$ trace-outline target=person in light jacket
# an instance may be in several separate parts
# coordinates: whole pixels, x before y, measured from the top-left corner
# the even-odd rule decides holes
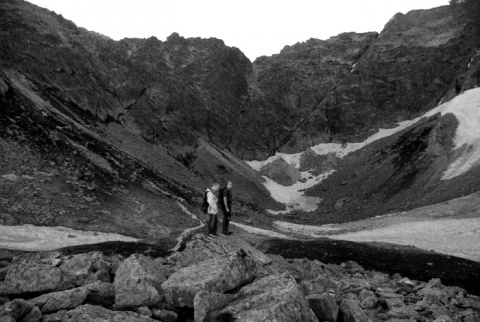
[[[213,183],[210,189],[207,189],[207,201],[209,205],[207,212],[208,216],[208,224],[207,228],[209,237],[213,238],[217,235],[218,220],[217,215],[218,217],[218,205],[217,207],[218,199],[216,195],[219,188],[219,183]]]

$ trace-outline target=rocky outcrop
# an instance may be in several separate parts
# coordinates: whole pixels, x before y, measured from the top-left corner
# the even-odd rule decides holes
[[[73,256],[69,259],[63,261],[59,267],[59,268],[68,278],[71,281],[77,286],[81,286],[92,283],[96,281],[111,282],[110,277],[111,265],[103,259],[103,254],[94,251],[93,253],[81,254]]]
[[[22,299],[16,299],[6,303],[0,307],[0,319],[5,319],[5,321],[9,321],[4,318],[9,317],[13,319],[13,321],[17,320],[21,320],[30,314],[34,310],[35,306],[32,304]],[[40,316],[41,318],[41,313]]]
[[[0,286],[0,295],[14,295],[64,290],[72,287],[73,285],[63,273],[61,270],[54,266],[29,260],[20,260],[10,266],[3,282]]]
[[[211,316],[215,314],[220,315],[220,311],[229,303],[234,299],[234,296],[230,294],[225,294],[216,292],[200,291],[195,295],[194,300],[194,321],[203,321],[207,318],[207,314]]]
[[[86,299],[89,292],[88,289],[82,288],[76,288],[74,289],[58,292],[49,293],[36,298],[30,300],[35,306],[39,307],[42,313],[48,313],[55,312],[66,309],[72,309],[77,307],[84,303]]]
[[[262,278],[249,285],[242,288],[236,296],[235,300],[228,305],[221,313],[231,316],[236,321],[266,321],[270,320],[275,321],[318,321],[301,292],[295,280],[291,275],[285,273],[281,275],[273,275]]]
[[[146,140],[162,147],[171,156],[189,166],[198,156],[199,136],[243,159],[264,158],[278,150],[297,151],[316,143],[339,139],[360,139],[379,127],[408,118],[435,105],[448,90],[454,87],[457,75],[463,73],[479,42],[463,15],[454,15],[448,6],[395,15],[381,33],[344,33],[326,40],[313,39],[284,48],[278,55],[260,57],[252,64],[238,49],[225,46],[221,40],[192,38],[186,39],[175,33],[163,42],[153,37],[148,39],[125,39],[117,42],[77,27],[74,23],[45,10],[17,1],[4,3],[3,27],[11,32],[4,35],[3,64],[33,79],[43,97],[90,121],[116,122]],[[2,92],[8,92],[10,80],[6,78],[0,83]],[[37,52],[33,58],[29,52]]]
[[[115,307],[118,309],[127,309],[132,307],[147,306],[152,306],[162,301],[163,293],[160,285],[167,279],[160,266],[150,259],[141,255],[132,255],[120,264],[117,270],[114,283],[115,289]]]
[[[235,252],[231,253],[208,260],[203,261],[181,269],[177,272],[171,275],[161,286],[165,296],[166,302],[176,307],[193,307],[195,295],[200,291],[207,291],[223,293],[238,288],[251,281],[255,278],[256,267],[252,258],[242,249]]]
[[[227,237],[224,235],[218,235],[214,243],[206,239],[201,235],[196,235],[191,241],[186,244],[184,249],[180,252],[176,253],[169,257],[169,260],[179,267],[184,267],[210,259],[221,257],[241,249],[254,261],[258,268],[260,268],[271,263],[272,259],[271,258],[255,248],[239,236],[231,235]]]

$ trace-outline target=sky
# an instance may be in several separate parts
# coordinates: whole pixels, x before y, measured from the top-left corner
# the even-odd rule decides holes
[[[406,13],[414,9],[427,9],[448,4],[449,0],[332,0],[328,1],[318,0],[156,0],[28,0],[30,2],[53,11],[74,22],[77,26],[101,33],[115,40],[126,38],[148,38],[153,36],[163,41],[175,31],[184,37],[218,38],[223,40],[227,46],[237,47],[252,61],[259,56],[279,53],[283,47],[314,38],[325,40],[342,32],[353,32],[381,31],[386,23],[398,12]]]

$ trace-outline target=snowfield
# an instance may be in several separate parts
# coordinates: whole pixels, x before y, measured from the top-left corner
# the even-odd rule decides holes
[[[454,115],[459,123],[454,139],[454,148],[455,158],[443,174],[442,179],[449,180],[466,172],[480,163],[480,87],[462,93],[450,101],[440,105],[415,119],[398,123],[397,127],[390,129],[381,129],[375,134],[360,143],[349,143],[345,145],[332,143],[319,144],[309,149],[319,155],[335,154],[339,159],[375,141],[392,135],[416,123],[425,117],[429,117],[439,113],[443,115],[450,113]],[[302,191],[318,184],[329,176],[334,170],[315,176],[311,175],[308,171],[301,172],[301,180],[289,186],[283,186],[266,177],[264,185],[269,191],[273,198],[287,206],[287,211],[276,212],[270,211],[272,213],[287,213],[295,210],[314,211],[322,199],[314,197],[305,197]],[[302,153],[290,154],[278,153],[264,161],[245,161],[254,170],[260,171],[264,166],[281,158],[288,164],[293,165],[299,170]]]
[[[70,228],[58,226],[56,227],[36,226],[32,225],[10,226],[0,225],[0,247],[8,249],[32,251],[43,251],[52,250],[60,248],[79,245],[92,244],[115,241],[130,242],[137,242],[138,239],[114,233],[107,233],[88,231],[77,230]]]

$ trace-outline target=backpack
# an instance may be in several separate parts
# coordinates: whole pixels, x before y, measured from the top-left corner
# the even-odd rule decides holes
[[[203,200],[201,208],[204,214],[205,214],[209,211],[208,210],[209,205],[207,196],[208,192],[209,191],[205,191],[203,198]]]

